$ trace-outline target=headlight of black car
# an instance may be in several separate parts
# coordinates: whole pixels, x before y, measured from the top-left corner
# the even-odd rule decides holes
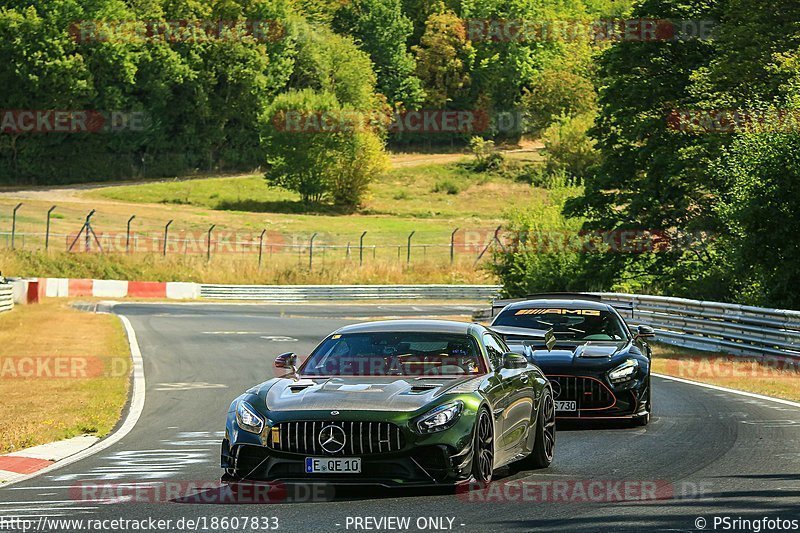
[[[253,433],[260,434],[264,428],[265,422],[261,416],[257,414],[254,408],[248,403],[244,401],[240,401],[237,407],[236,414],[237,423],[241,429]]]
[[[629,359],[608,373],[608,377],[613,384],[620,384],[629,381],[634,378],[637,372],[639,365],[638,361],[634,359]]]
[[[463,410],[463,402],[459,401],[445,404],[438,406],[417,419],[414,425],[416,430],[420,433],[426,434],[445,430],[453,426],[460,416]]]

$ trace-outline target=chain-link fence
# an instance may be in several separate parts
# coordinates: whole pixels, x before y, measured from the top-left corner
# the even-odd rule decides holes
[[[104,213],[102,223],[94,210],[83,213],[82,220],[75,211],[65,217],[55,205],[48,210],[38,207],[34,215],[19,204],[0,213],[0,248],[14,250],[60,252],[75,254],[93,254],[164,257],[189,257],[211,262],[225,258],[238,258],[263,266],[294,263],[312,268],[328,264],[346,262],[362,266],[374,262],[402,264],[433,262],[445,266],[449,264],[476,264],[489,256],[492,248],[505,246],[499,228],[442,228],[392,232],[363,230],[351,233],[340,231],[283,231],[265,228],[259,231],[234,229],[213,225],[198,230],[198,224],[170,220],[157,227],[151,219],[139,221],[134,215],[126,216],[117,213],[112,222]]]

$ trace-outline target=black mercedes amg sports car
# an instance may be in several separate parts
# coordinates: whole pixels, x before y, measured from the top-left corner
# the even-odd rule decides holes
[[[521,355],[510,351],[497,334],[478,324],[444,321],[400,320],[358,324],[341,328],[325,338],[298,368],[295,354],[280,354],[274,364],[286,374],[253,387],[233,401],[229,409],[221,456],[224,481],[235,487],[244,481],[329,482],[336,484],[375,484],[389,486],[456,484],[473,480],[483,483],[490,481],[495,469],[513,462],[524,468],[544,468],[552,462],[555,445],[555,409],[551,385],[542,372]]]
[[[614,307],[591,295],[548,294],[531,296],[520,300],[495,302],[493,310],[502,308],[491,323],[491,329],[500,334],[511,348],[541,368],[552,384],[558,418],[583,419],[629,419],[635,425],[646,425],[649,421],[652,405],[650,378],[651,349],[645,340],[655,336],[654,329],[642,325],[633,333]]]

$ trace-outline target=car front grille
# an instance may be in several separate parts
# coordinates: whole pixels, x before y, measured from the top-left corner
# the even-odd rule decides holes
[[[547,376],[553,385],[555,401],[576,401],[578,409],[604,409],[612,407],[616,401],[615,395],[605,384],[595,378],[580,376]]]
[[[268,445],[272,449],[285,452],[315,455],[363,455],[395,452],[402,449],[404,444],[404,440],[401,429],[394,424],[385,422],[323,421],[297,421],[279,423],[270,430]],[[337,439],[344,436],[344,444],[341,450],[333,451],[323,448],[320,437],[320,432],[329,426],[334,426],[341,429],[343,433],[337,432]]]

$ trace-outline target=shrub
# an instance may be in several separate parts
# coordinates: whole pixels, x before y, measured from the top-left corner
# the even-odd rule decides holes
[[[594,120],[592,114],[584,114],[574,117],[570,117],[563,115],[546,129],[543,136],[546,173],[555,175],[562,174],[575,178],[580,182],[586,176],[588,169],[599,162],[599,153],[595,146],[595,142],[588,134],[588,130],[592,127]]]
[[[449,179],[444,179],[436,182],[431,192],[439,193],[444,192],[450,195],[454,195],[458,194],[461,190],[460,185],[454,181]]]
[[[479,136],[475,136],[470,139],[469,145],[470,149],[475,157],[475,163],[472,170],[483,172],[493,170],[498,170],[503,166],[504,160],[504,156],[495,150],[495,145],[493,140],[485,140]]]

